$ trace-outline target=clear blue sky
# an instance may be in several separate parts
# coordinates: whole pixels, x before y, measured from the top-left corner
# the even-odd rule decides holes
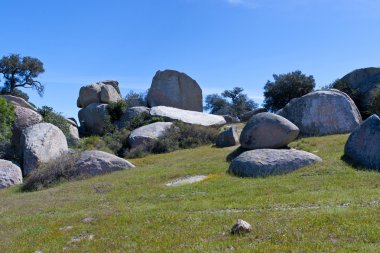
[[[130,90],[142,91],[148,89],[156,70],[173,69],[185,72],[198,81],[205,95],[240,86],[257,102],[262,103],[262,88],[273,73],[284,73],[299,69],[305,73],[314,75],[318,86],[323,86],[357,68],[380,65],[380,14],[380,1],[374,0],[135,0],[66,0],[59,1],[44,0],[10,0],[1,2],[1,21],[0,56],[16,53],[36,57],[43,61],[46,72],[39,78],[47,86],[44,98],[39,98],[35,92],[29,92],[32,102],[39,106],[48,105],[67,116],[77,116],[76,100],[81,86],[105,79],[114,79],[120,82],[123,96]]]

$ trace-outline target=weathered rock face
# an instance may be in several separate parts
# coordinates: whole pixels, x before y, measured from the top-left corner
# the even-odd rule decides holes
[[[361,122],[361,116],[356,106],[350,97],[344,93],[337,90],[329,90],[327,91],[319,91],[310,93],[302,97],[291,100],[284,108],[277,112],[278,115],[286,118],[299,127],[301,134],[308,135],[322,135],[348,133],[353,131]]]
[[[137,149],[135,148],[144,149],[155,142],[156,141],[170,130],[172,130],[173,124],[174,123],[168,122],[155,122],[157,123],[150,124],[136,129],[132,131],[128,139],[131,149]]]
[[[115,89],[118,93],[120,96],[121,94],[119,86],[119,82],[114,80],[104,80],[100,82],[98,82],[98,84],[109,85],[110,85],[115,88]]]
[[[143,114],[149,115],[150,109],[144,106],[137,106],[135,107],[131,107],[127,108],[126,112],[125,112],[117,123],[117,125],[119,128],[123,128],[127,126],[133,119],[135,117],[139,116]]]
[[[353,89],[357,92],[359,96],[360,104],[363,108],[360,109],[368,111],[370,103],[372,99],[373,93],[376,89],[380,87],[380,68],[364,68],[355,70],[348,74],[344,76],[341,80],[346,83],[349,87]]]
[[[79,132],[77,127],[72,125],[69,125],[69,135],[67,139],[68,144],[72,146],[78,145],[80,141],[80,139]]]
[[[24,107],[17,106],[16,105],[14,109],[15,113],[15,120],[13,124],[12,146],[13,146],[14,151],[13,152],[18,156],[21,150],[20,147],[20,142],[23,130],[24,130],[29,127],[34,125],[40,123],[43,119],[41,115],[35,111]]]
[[[37,168],[39,164],[48,162],[55,159],[63,153],[68,151],[68,147],[66,138],[62,131],[57,127],[49,123],[40,123],[27,128],[24,130],[21,142],[23,149],[23,174],[28,175],[32,171]]]
[[[91,84],[86,86],[81,87],[78,98],[77,103],[78,108],[84,108],[93,103],[103,103],[108,104],[112,102],[116,102],[122,99],[118,89],[118,83],[115,81],[104,81],[95,84]]]
[[[115,171],[122,170],[135,167],[132,163],[128,162],[128,161],[113,155],[100,151],[84,151],[81,155],[79,160],[75,163],[75,174],[80,175],[86,175],[94,176],[109,173]]]
[[[163,117],[167,120],[171,121],[178,120],[190,124],[208,126],[220,126],[226,124],[226,121],[223,116],[209,114],[200,112],[184,110],[179,109],[171,107],[161,106],[151,107],[150,114],[152,116],[158,116]]]
[[[6,188],[14,185],[21,184],[23,181],[21,169],[10,161],[2,160],[0,160],[0,189]]]
[[[272,175],[285,174],[314,163],[322,161],[319,157],[310,153],[292,149],[258,149],[245,152],[233,160],[230,166],[229,171],[233,174],[240,177],[264,177]]]
[[[0,97],[2,97],[8,101],[8,102],[13,104],[13,105],[22,107],[36,111],[37,109],[25,100],[23,98],[15,96],[9,95],[1,95]]]
[[[163,71],[158,71],[154,77],[148,95],[148,103],[150,107],[159,106],[167,106],[187,110],[203,112],[202,91],[198,83],[187,75],[186,74],[171,70],[167,70]]]
[[[91,134],[102,134],[106,125],[107,120],[109,116],[106,104],[100,104],[94,103],[89,105],[85,108],[80,110],[78,114],[79,120],[81,125],[86,133]]]
[[[285,147],[292,141],[296,139],[299,133],[298,127],[288,120],[282,117],[275,114],[266,112],[255,115],[251,118],[244,128],[240,136],[240,142],[242,147],[248,149],[276,148],[280,148]]]
[[[255,115],[260,113],[267,112],[267,109],[263,108],[259,108],[254,110],[253,110],[249,112],[243,114],[240,118],[240,119],[242,122],[246,122],[250,120],[251,117]]]
[[[225,147],[229,147],[234,146],[239,144],[239,136],[237,132],[237,130],[235,126],[233,126],[224,131],[219,134],[216,141],[216,146],[221,148]]]
[[[372,115],[357,128],[353,131],[348,140],[345,146],[345,156],[356,163],[358,165],[366,167],[370,169],[375,169],[380,170],[380,118],[376,115]]]

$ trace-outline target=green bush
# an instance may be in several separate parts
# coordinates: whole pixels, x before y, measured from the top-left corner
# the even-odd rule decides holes
[[[15,120],[14,107],[11,103],[8,103],[5,99],[0,97],[0,142],[9,142],[12,136],[12,128],[14,120]]]
[[[70,136],[70,126],[66,119],[61,115],[63,114],[54,111],[52,107],[46,106],[44,106],[40,108],[39,107],[38,112],[42,115],[43,119],[43,122],[50,123],[54,125],[60,129],[68,139]]]
[[[380,87],[378,88],[377,88],[373,94],[372,100],[370,106],[370,114],[378,114],[376,115],[380,116]]]
[[[126,112],[127,108],[127,101],[125,100],[120,100],[116,102],[114,102],[109,104],[107,108],[110,118],[111,123],[113,123],[121,119],[122,115]]]
[[[78,149],[83,150],[98,150],[113,154],[115,154],[107,145],[107,144],[103,139],[102,137],[98,136],[91,136],[87,137],[81,138],[80,144],[78,145]]]
[[[80,156],[80,152],[75,152],[71,153],[67,153],[63,154],[58,158],[48,163],[40,165],[36,170],[32,171],[30,175],[26,179],[21,187],[21,191],[34,191],[49,187],[58,183],[71,180],[78,177],[74,168],[75,163],[79,160]]]

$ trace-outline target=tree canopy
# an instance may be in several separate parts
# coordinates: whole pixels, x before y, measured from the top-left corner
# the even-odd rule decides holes
[[[43,64],[39,59],[27,56],[23,57],[17,54],[13,54],[3,57],[0,61],[0,72],[3,76],[4,80],[4,84],[2,90],[2,94],[12,94],[16,95],[21,92],[17,88],[30,88],[36,90],[39,95],[42,96],[44,91],[44,85],[40,82],[35,79],[40,75],[38,74],[44,73],[44,69]]]
[[[303,96],[310,92],[314,89],[315,85],[315,81],[313,75],[307,76],[299,70],[285,74],[275,75],[277,74],[273,74],[274,82],[268,80],[264,88],[264,107],[271,111],[276,111],[284,107],[291,99]]]
[[[221,95],[215,94],[208,95],[205,100],[206,104],[205,109],[210,111],[211,114],[226,115],[230,115],[239,117],[244,113],[252,110],[258,107],[258,104],[253,101],[253,100],[248,98],[247,94],[243,94],[244,88],[236,87],[231,90],[225,90]]]

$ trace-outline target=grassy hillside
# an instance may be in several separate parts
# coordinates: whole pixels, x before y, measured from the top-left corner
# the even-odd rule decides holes
[[[145,158],[132,160],[138,167],[134,169],[81,181],[64,183],[51,189],[29,193],[21,193],[17,187],[0,191],[0,252],[32,252],[40,250],[46,252],[152,252],[333,252],[359,251],[364,252],[380,252],[380,172],[358,171],[340,160],[347,134],[315,138],[305,138],[291,144],[294,147],[315,153],[324,159],[323,163],[305,168],[290,174],[262,179],[240,179],[227,174],[228,163],[224,159],[234,148],[219,149],[206,147],[190,150],[183,150],[168,154],[149,156]],[[175,187],[168,187],[164,184],[183,175],[209,175],[207,180],[195,184]],[[230,236],[230,229],[239,217],[253,224],[253,233],[243,236]]]

